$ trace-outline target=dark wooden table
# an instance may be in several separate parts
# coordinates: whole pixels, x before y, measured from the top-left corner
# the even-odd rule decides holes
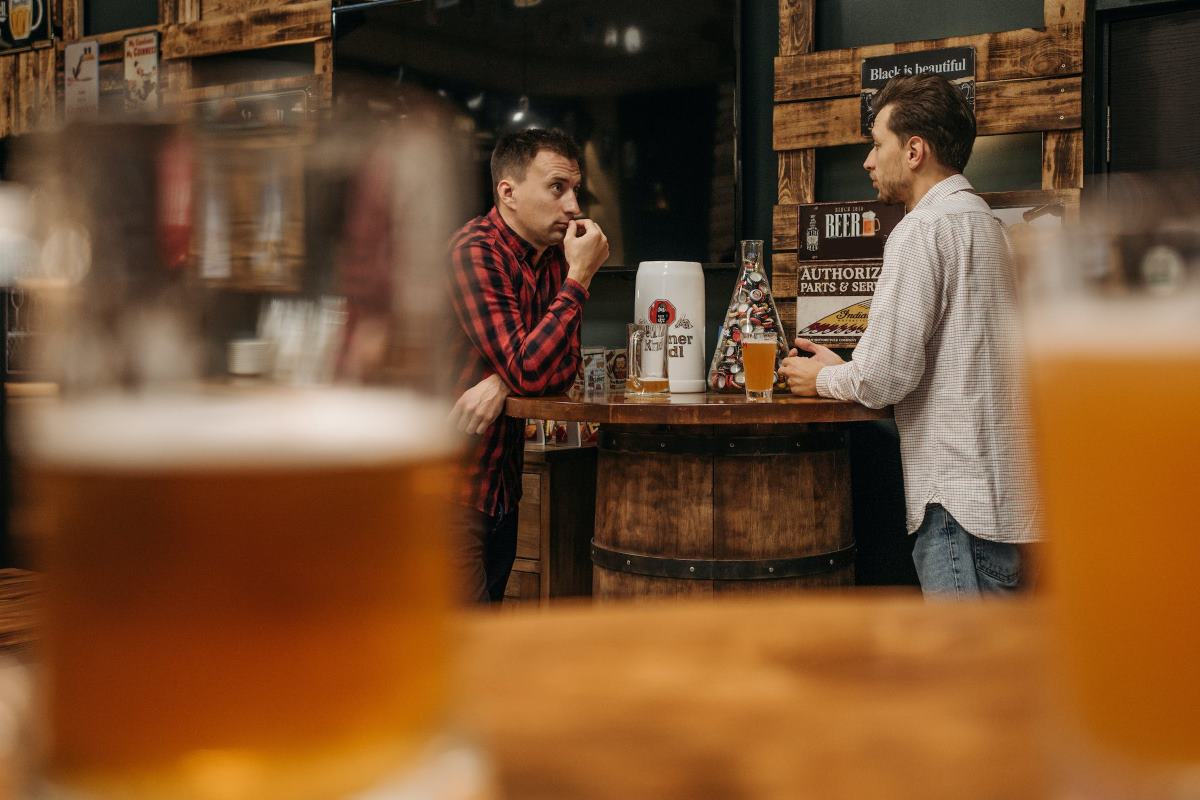
[[[593,593],[600,598],[696,595],[781,590],[802,587],[852,584],[854,544],[851,519],[849,449],[845,423],[889,417],[891,409],[873,410],[854,403],[780,395],[772,403],[748,403],[741,395],[681,394],[653,401],[631,399],[613,393],[602,400],[578,400],[567,397],[509,397],[505,412],[514,417],[600,422],[593,561]]]
[[[504,797],[525,800],[597,800],[615,798],[756,800],[914,798],[925,800],[1036,800],[1050,796],[1051,754],[1057,735],[1043,662],[1041,608],[1032,601],[959,604],[922,602],[918,596],[856,591],[726,601],[558,606],[540,613],[476,614],[465,632],[463,714],[472,733],[492,755]]]

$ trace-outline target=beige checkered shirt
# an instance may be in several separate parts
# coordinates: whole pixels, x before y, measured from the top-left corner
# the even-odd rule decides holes
[[[1012,265],[1004,229],[964,176],[954,175],[935,185],[896,227],[888,240],[866,331],[849,363],[820,370],[816,389],[821,396],[856,401],[875,409],[894,404],[904,472],[908,532],[919,528],[927,504],[940,503],[974,536],[1001,542],[1028,542],[1037,538],[1032,472],[1027,459],[1028,417],[1020,372]]]

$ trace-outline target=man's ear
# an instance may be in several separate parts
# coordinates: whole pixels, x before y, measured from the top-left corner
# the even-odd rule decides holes
[[[918,136],[911,136],[906,143],[904,155],[907,166],[911,169],[916,169],[920,167],[928,157],[928,147],[924,139]]]
[[[500,180],[496,187],[496,193],[498,202],[510,207],[513,203],[513,199],[514,183],[506,178]]]

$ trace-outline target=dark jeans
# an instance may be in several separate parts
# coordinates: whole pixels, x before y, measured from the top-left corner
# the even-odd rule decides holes
[[[459,508],[460,519],[453,549],[454,565],[461,595],[469,603],[496,603],[501,601],[515,559],[517,538],[518,510],[503,511],[494,516],[485,514],[475,509]]]

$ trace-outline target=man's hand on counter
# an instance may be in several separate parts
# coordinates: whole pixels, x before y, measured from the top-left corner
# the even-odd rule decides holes
[[[492,374],[465,391],[456,402],[450,414],[450,420],[458,430],[473,435],[482,434],[497,418],[502,411],[510,389],[498,375]]]
[[[579,219],[569,222],[564,241],[564,251],[569,269],[567,277],[576,281],[587,289],[593,276],[602,264],[607,260],[609,253],[609,241],[597,223],[587,219]]]
[[[789,351],[789,356],[782,361],[779,370],[779,375],[786,380],[791,393],[801,396],[817,396],[816,383],[817,376],[823,367],[845,363],[843,359],[828,348],[798,336],[795,341],[796,347]],[[811,357],[800,357],[798,352],[802,350],[810,353]]]

